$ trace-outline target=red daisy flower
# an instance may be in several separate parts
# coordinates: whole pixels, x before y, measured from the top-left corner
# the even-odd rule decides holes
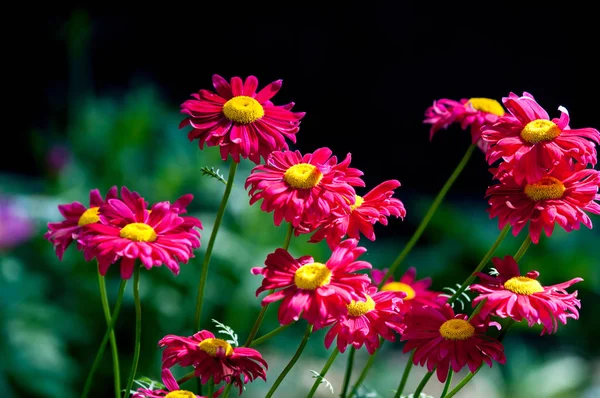
[[[62,260],[65,250],[70,246],[73,241],[77,241],[77,246],[78,250],[83,251],[86,261],[90,261],[93,255],[89,250],[84,250],[84,246],[79,240],[79,234],[83,227],[89,224],[99,222],[98,209],[110,199],[117,198],[118,194],[117,187],[113,186],[106,194],[106,199],[103,199],[98,189],[91,190],[89,196],[89,208],[77,201],[70,204],[59,205],[58,209],[65,219],[60,222],[54,222],[48,223],[48,230],[43,237],[53,243],[57,257]]]
[[[578,319],[581,304],[577,298],[577,291],[571,294],[565,290],[577,282],[583,282],[583,278],[575,278],[560,284],[543,287],[537,279],[540,273],[536,271],[527,272],[526,276],[521,276],[518,265],[512,256],[505,256],[504,259],[496,258],[491,259],[499,275],[493,276],[482,273],[477,273],[482,283],[472,285],[471,290],[481,293],[472,301],[475,306],[479,301],[486,300],[480,311],[481,316],[493,315],[503,318],[509,317],[518,322],[526,319],[530,327],[536,324],[543,325],[541,334],[550,333],[556,333],[559,320],[562,324],[566,324],[568,318]]]
[[[384,225],[388,224],[388,217],[392,216],[404,218],[406,211],[402,202],[398,199],[392,197],[394,190],[400,186],[400,182],[396,180],[389,180],[380,184],[363,196],[356,195],[353,203],[350,207],[349,211],[340,216],[334,213],[324,221],[319,224],[315,232],[308,242],[316,243],[325,239],[330,248],[334,247],[346,236],[359,240],[361,232],[368,240],[375,241],[375,235],[373,225],[378,222]],[[295,229],[296,236],[316,228],[310,227],[300,228]]]
[[[516,237],[529,221],[529,231],[532,241],[537,244],[543,228],[547,237],[551,236],[555,223],[560,226],[568,232],[579,229],[581,223],[591,229],[593,224],[586,212],[600,214],[600,206],[597,202],[600,198],[598,192],[600,185],[600,171],[587,168],[581,165],[569,166],[566,161],[562,161],[549,172],[533,183],[518,183],[514,176],[517,168],[513,168],[510,172],[490,169],[500,181],[499,184],[489,187],[486,193],[490,207],[488,210],[490,218],[498,217],[499,227],[503,228],[509,222]]]
[[[388,278],[384,285],[379,289],[382,291],[400,291],[406,294],[400,307],[400,312],[404,314],[410,311],[414,306],[426,306],[439,307],[447,301],[447,297],[443,296],[441,292],[437,292],[428,290],[432,283],[430,276],[416,281],[416,267],[410,267],[400,278],[398,281],[394,281],[392,277]],[[374,269],[370,272],[374,284],[379,285],[382,281],[388,270],[387,268],[382,270]]]
[[[355,193],[353,186],[364,186],[364,182],[359,178],[363,173],[357,169],[348,167],[352,157],[349,153],[345,160],[337,165],[337,157],[332,155],[332,151],[328,148],[319,148],[313,153],[302,156],[299,151],[280,151],[272,152],[265,165],[259,165],[253,168],[245,184],[245,188],[252,187],[249,191],[250,205],[262,199],[261,209],[266,212],[274,211],[274,222],[278,227],[283,219],[296,227],[303,222],[310,224],[320,222],[330,215],[333,210],[350,211],[350,203],[354,203]]]
[[[600,144],[600,132],[594,128],[571,129],[569,125],[569,114],[565,108],[559,107],[561,114],[560,118],[549,119],[548,113],[537,103],[532,95],[525,92],[521,98],[513,93],[501,100],[511,114],[500,118],[497,122],[482,131],[482,137],[490,146],[486,155],[489,165],[500,159],[514,164],[514,178],[520,184],[524,179],[529,183],[534,183],[540,180],[548,170],[563,158],[574,159],[583,165],[597,164],[595,144]]]
[[[183,367],[194,366],[194,374],[201,379],[202,384],[205,384],[212,378],[216,386],[222,381],[238,387],[241,395],[243,385],[256,379],[261,378],[266,381],[266,370],[269,366],[257,350],[251,348],[233,347],[226,341],[215,337],[211,332],[204,330],[189,337],[185,337],[173,335],[167,335],[158,342],[159,347],[166,347],[162,354],[163,383],[167,386],[177,385],[170,369],[177,364]]]
[[[175,390],[171,391],[159,389],[138,388],[136,392],[132,396],[132,398],[207,398],[204,396],[197,395],[192,392],[185,390]],[[213,394],[213,398],[219,397],[224,388],[222,386],[218,391]]]
[[[426,109],[424,123],[432,125],[430,129],[430,140],[433,139],[434,134],[441,129],[447,129],[452,123],[460,123],[462,129],[465,130],[470,126],[470,132],[473,144],[477,144],[480,149],[485,153],[487,150],[487,143],[481,139],[481,129],[486,125],[495,123],[505,112],[501,104],[496,100],[485,98],[463,98],[459,102],[448,99],[442,99],[435,101],[432,106]]]
[[[440,308],[428,307],[414,307],[410,313],[406,315],[404,321],[406,328],[401,337],[401,341],[406,341],[403,349],[405,353],[414,350],[413,364],[423,366],[427,363],[427,369],[431,372],[435,367],[439,382],[445,383],[450,366],[454,372],[459,372],[464,366],[468,366],[470,372],[474,374],[483,362],[492,367],[492,359],[501,364],[506,362],[503,345],[497,340],[485,334],[489,326],[493,325],[499,327],[498,323],[491,323],[476,315],[472,320],[468,320],[468,316],[464,314],[455,315],[450,305],[446,304]]]
[[[350,343],[357,349],[365,345],[368,352],[372,355],[380,345],[380,336],[389,341],[395,341],[396,333],[402,333],[403,329],[400,307],[402,303],[402,298],[406,296],[405,292],[393,291],[378,292],[376,286],[370,286],[360,300],[352,300],[350,304],[346,304],[347,312],[336,319],[326,335],[324,343],[327,350],[337,336],[337,348],[342,354]]]
[[[190,140],[198,139],[200,149],[206,146],[219,146],[222,158],[225,161],[230,153],[235,162],[239,163],[240,157],[249,159],[259,165],[261,156],[266,160],[269,153],[275,150],[289,149],[286,138],[295,143],[300,121],[305,114],[304,112],[291,112],[294,102],[281,106],[276,106],[270,100],[282,87],[282,79],[271,83],[257,93],[258,81],[255,76],[248,76],[243,83],[241,77],[233,77],[230,84],[224,78],[215,74],[212,79],[216,93],[206,90],[200,90],[198,94],[192,94],[193,99],[185,101],[181,106],[181,112],[189,116],[180,123],[180,128],[190,125],[193,129],[187,134]]]
[[[359,298],[358,292],[362,291],[365,285],[370,283],[369,276],[356,273],[356,271],[373,267],[368,262],[355,260],[367,250],[362,247],[357,247],[358,240],[348,239],[340,243],[333,251],[329,260],[324,264],[315,262],[312,256],[303,256],[297,259],[293,258],[286,250],[280,248],[268,255],[265,261],[265,267],[255,267],[251,270],[254,275],[260,274],[264,276],[261,287],[256,290],[257,297],[262,291],[283,288],[267,296],[261,301],[263,306],[278,300],[284,299],[279,308],[278,318],[281,325],[285,325],[297,320],[301,316],[317,330],[325,326],[331,317],[335,318],[345,311],[346,305]]]
[[[120,192],[123,200],[111,199],[101,206],[99,212],[100,222],[87,225],[81,236],[84,242],[98,259],[100,274],[105,275],[110,265],[120,258],[121,275],[123,279],[131,278],[136,258],[148,269],[165,264],[176,276],[179,272],[179,262],[187,263],[194,255],[192,250],[200,247],[200,233],[196,228],[202,229],[201,221],[191,216],[181,217],[179,213],[184,212],[186,205],[182,205],[189,197],[185,197],[174,207],[168,202],[158,202],[148,211],[144,199],[131,193],[127,188],[123,187]]]

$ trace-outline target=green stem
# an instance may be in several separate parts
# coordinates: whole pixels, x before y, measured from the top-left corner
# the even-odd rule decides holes
[[[442,398],[446,397],[446,395],[450,387],[452,382],[453,372],[452,367],[449,367],[447,379],[443,390],[441,396],[440,394],[440,398]]]
[[[494,243],[490,248],[476,268],[463,283],[456,292],[446,301],[450,304],[456,300],[468,287],[472,283],[476,276],[475,274],[481,271],[491,258],[498,247],[506,236],[510,229],[510,224],[506,224],[506,225],[501,231],[499,235]]]
[[[339,349],[335,348],[320,373],[321,378],[317,377],[315,377],[316,379],[312,387],[307,396],[307,398],[312,398],[316,391],[317,391],[318,387],[322,382],[322,380],[332,365],[336,358],[339,353]]]
[[[512,319],[509,319],[509,320],[502,330],[497,338],[497,340],[501,342],[504,338],[505,336],[512,327],[516,322]]]
[[[135,334],[134,353],[132,365],[124,394],[124,398],[129,397],[137,369],[139,360],[141,341],[141,304],[139,292],[140,274],[141,265],[136,263],[134,273],[134,281],[133,292],[136,316],[135,325]]]
[[[344,378],[342,390],[341,397],[345,397],[348,389],[349,383],[351,376],[354,358],[356,349],[355,349],[353,345],[350,349],[349,357],[348,357],[345,375]]]
[[[121,392],[120,381],[120,372],[118,352],[116,338],[114,330],[111,330],[109,337],[111,350],[114,380],[115,397],[118,398]],[[107,294],[105,277],[98,272],[98,277],[102,306],[107,325],[107,328],[110,324],[111,318],[109,304]]]
[[[88,395],[92,384],[93,378],[102,358],[105,348],[118,317],[127,281],[126,279],[123,279],[120,285],[114,309],[108,326],[95,358],[91,369],[86,379],[81,397],[82,398],[86,398]]]
[[[401,395],[405,387],[410,371],[412,368],[413,364],[414,350],[413,350],[407,363],[406,363],[402,378],[398,388],[394,397],[395,398],[399,398]]]
[[[226,187],[217,213],[215,221],[209,240],[203,262],[200,280],[198,287],[196,307],[195,312],[195,319],[194,323],[196,331],[200,330],[200,326],[203,300],[204,289],[206,284],[210,260],[213,248],[218,231],[225,212],[226,205],[231,192],[238,164],[232,160]]]
[[[272,397],[274,393],[287,374],[292,368],[302,353],[306,345],[311,334],[312,334],[313,326],[309,324],[307,328],[303,338],[297,350],[292,358],[280,374],[264,398],[268,398]]]
[[[350,393],[349,397],[351,397],[358,392],[358,389],[365,379],[367,375],[368,371],[374,362],[376,355],[382,347],[384,340],[383,338],[380,338],[380,344],[374,353],[370,355],[359,377],[354,384]]]
[[[525,239],[520,247],[514,257],[515,262],[519,262],[528,249],[532,242],[531,237],[528,233]]]
[[[386,282],[389,277],[393,275],[395,270],[402,262],[419,239],[436,211],[454,182],[464,169],[477,145],[471,144],[461,160],[435,198],[427,212],[409,241],[389,268],[387,272],[377,288],[381,288]]]
[[[248,347],[252,347],[261,344],[272,337],[291,326],[294,323],[288,323],[290,324],[283,325],[262,336],[251,341]]]
[[[180,385],[191,379],[195,376],[195,371],[191,371],[182,377],[176,382]]]
[[[419,397],[422,391],[429,380],[435,371],[435,369],[434,369],[426,374],[423,378],[415,391],[413,395],[413,397]]]
[[[478,314],[485,303],[487,299],[484,298],[484,299],[479,302],[471,314],[468,319],[470,321]]]
[[[256,320],[246,341],[244,346],[249,346],[256,335],[264,318],[264,317],[269,306],[269,304],[262,306],[261,310]],[[290,222],[288,225],[286,236],[284,242],[283,249],[288,250],[291,239],[293,230],[294,228]],[[275,289],[271,289],[267,294],[272,294]]]
[[[229,396],[230,391],[232,387],[232,385],[231,383],[227,385],[223,393],[222,397],[224,398],[228,398]]]
[[[481,368],[482,368],[483,364],[483,362],[477,369],[474,373],[470,373],[462,379],[456,387],[447,394],[444,398],[451,398],[461,390],[475,375]]]
[[[208,390],[205,397],[212,398],[213,393],[214,389],[214,379],[211,377],[208,382]]]

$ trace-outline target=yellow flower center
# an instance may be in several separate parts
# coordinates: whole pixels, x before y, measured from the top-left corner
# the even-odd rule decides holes
[[[530,295],[536,293],[543,292],[543,288],[540,283],[536,280],[525,276],[518,276],[510,279],[504,283],[504,287],[508,290],[517,294],[524,295]]]
[[[261,104],[253,98],[246,96],[236,96],[227,101],[223,106],[223,112],[226,118],[234,122],[242,124],[250,124],[264,116],[264,110]]]
[[[357,195],[355,197],[355,202],[352,206],[351,204],[351,211],[353,211],[357,208],[361,206],[363,204],[364,200],[361,196]]]
[[[166,398],[196,398],[195,394],[189,391],[185,390],[176,390],[168,393],[165,397]]]
[[[231,345],[226,341],[221,339],[215,338],[207,338],[199,343],[198,345],[200,349],[208,354],[213,357],[216,357],[218,352],[221,347],[225,352],[225,356],[229,356],[233,354],[233,349]]]
[[[440,327],[439,331],[441,336],[447,340],[464,340],[468,339],[474,335],[475,329],[473,325],[469,322],[465,320],[459,319],[452,319],[443,323]]]
[[[326,265],[316,262],[314,263],[306,264],[299,268],[295,273],[294,278],[294,282],[297,287],[301,289],[314,290],[330,283],[331,275],[331,270]]]
[[[544,141],[550,141],[557,137],[561,134],[561,130],[559,128],[556,124],[549,120],[542,119],[538,119],[530,122],[524,127],[519,136],[525,141],[531,144],[535,144]]]
[[[299,163],[289,168],[284,174],[284,181],[291,187],[297,189],[309,189],[318,185],[323,176],[319,169],[314,165],[306,163]]]
[[[416,294],[414,290],[410,285],[400,282],[391,282],[382,286],[381,291],[400,291],[406,293],[406,297],[403,298],[403,300],[410,300],[414,298]]]
[[[479,111],[484,112],[490,113],[499,116],[503,116],[505,112],[501,104],[497,101],[492,99],[486,98],[470,98],[469,102],[473,108]]]
[[[375,303],[371,297],[367,295],[367,301],[356,301],[352,300],[351,303],[347,305],[348,315],[355,317],[361,316],[371,311],[375,308]]]
[[[153,242],[157,239],[157,235],[154,229],[150,226],[144,223],[139,223],[131,223],[127,225],[120,230],[120,237],[139,242]]]
[[[531,199],[535,201],[554,199],[561,199],[565,191],[565,188],[561,181],[553,177],[546,176],[536,183],[531,184],[527,184],[524,189],[524,193]]]
[[[100,220],[98,215],[99,207],[92,207],[88,209],[80,216],[80,217],[78,221],[78,226],[82,227],[88,224],[95,223],[99,221]]]

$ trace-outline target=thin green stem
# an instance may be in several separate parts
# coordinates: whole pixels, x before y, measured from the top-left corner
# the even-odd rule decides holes
[[[341,397],[345,397],[348,389],[349,383],[351,376],[354,359],[356,349],[355,349],[353,345],[350,349],[349,357],[348,357],[346,369],[343,384],[342,390]]]
[[[263,305],[259,314],[244,345],[245,347],[249,346],[252,342],[257,333],[266,314],[269,304]],[[290,247],[289,246],[294,228],[290,222],[288,226],[284,242],[283,249],[286,250]],[[271,289],[267,294],[272,294],[275,289]]]
[[[415,397],[419,397],[422,391],[429,380],[435,371],[435,369],[434,369],[426,374],[423,378],[415,391],[413,395]]]
[[[233,185],[238,163],[232,161],[230,167],[229,174],[226,187],[217,213],[215,221],[209,240],[204,257],[201,273],[200,281],[198,287],[194,326],[196,331],[200,330],[200,326],[203,302],[204,291],[207,279],[210,261],[215,241],[226,207]]]
[[[315,376],[316,379],[312,387],[307,396],[307,398],[312,398],[319,386],[322,382],[322,380],[332,365],[336,358],[339,353],[339,349],[335,348],[324,366],[321,371],[319,375],[322,378],[316,377]]]
[[[440,394],[440,398],[442,398],[446,397],[446,395],[450,387],[452,382],[453,372],[452,367],[449,367],[447,379],[443,390],[441,396]]]
[[[208,382],[208,390],[205,397],[212,398],[213,393],[214,389],[214,379],[211,377]]]
[[[413,365],[414,349],[411,353],[407,363],[406,363],[402,378],[399,385],[395,395],[394,398],[399,398],[403,392],[404,389],[410,372],[412,368]]]
[[[447,394],[444,398],[450,398],[457,394],[475,375],[481,368],[482,368],[483,364],[483,362],[477,369],[474,373],[470,373],[461,380],[458,385]]]
[[[528,249],[532,242],[531,237],[528,233],[525,239],[520,247],[514,257],[515,262],[519,262]]]
[[[195,371],[191,371],[182,377],[176,382],[180,385],[191,379],[195,376]]]
[[[506,224],[506,225],[501,231],[499,235],[494,243],[490,248],[476,268],[463,283],[456,292],[446,301],[450,304],[456,300],[468,287],[472,283],[476,276],[476,273],[480,272],[489,261],[492,257],[494,253],[510,230],[510,224]]]
[[[86,379],[81,397],[81,398],[85,398],[88,396],[92,383],[94,375],[100,363],[106,346],[119,314],[125,289],[127,283],[127,279],[123,279],[120,285],[115,305],[110,321],[93,363],[92,367]]]
[[[484,299],[479,302],[471,314],[468,319],[470,321],[480,312],[487,299],[484,298]]]
[[[291,326],[294,323],[288,323],[290,324],[283,325],[262,336],[251,341],[248,347],[253,347],[257,345],[261,344],[272,337]]]
[[[135,308],[136,319],[135,322],[135,334],[134,353],[132,365],[124,394],[124,398],[129,397],[130,393],[137,370],[139,359],[141,344],[141,304],[139,291],[140,275],[141,266],[136,263],[134,273],[134,280],[133,293]]]
[[[231,383],[227,385],[223,393],[222,397],[224,398],[228,398],[229,396],[230,391],[232,387],[232,385]]]
[[[285,377],[296,363],[303,351],[308,341],[311,334],[312,334],[313,326],[309,324],[306,330],[303,338],[299,346],[291,360],[289,362],[277,378],[265,397],[266,398],[272,397],[274,393],[281,383]]]
[[[385,340],[382,338],[380,338],[380,344],[374,353],[370,355],[361,373],[356,381],[353,386],[349,397],[351,397],[358,392],[358,389],[365,379],[369,370],[374,362],[376,355],[381,348]]]
[[[463,170],[468,162],[477,145],[471,144],[461,160],[435,198],[430,207],[412,236],[401,252],[389,268],[379,285],[378,288],[381,288],[385,284],[389,277],[393,275],[397,267],[401,264],[423,233],[428,224],[449,190]]]
[[[513,326],[516,322],[513,319],[509,319],[509,320],[500,333],[497,338],[497,340],[501,342],[504,338],[508,332]]]
[[[112,360],[114,379],[114,383],[115,397],[118,398],[121,392],[120,381],[120,372],[118,352],[116,338],[114,330],[111,330],[109,337],[111,349]],[[107,294],[105,277],[98,271],[98,275],[99,287],[102,305],[103,310],[107,325],[107,328],[110,324],[111,318],[109,304]]]

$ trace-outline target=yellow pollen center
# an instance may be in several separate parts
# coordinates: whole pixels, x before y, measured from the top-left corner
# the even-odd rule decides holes
[[[264,109],[260,103],[252,97],[244,96],[236,96],[227,101],[223,106],[223,112],[226,118],[234,122],[242,124],[250,124],[264,116]]]
[[[469,322],[465,320],[459,319],[452,319],[445,322],[440,326],[439,330],[440,334],[444,339],[449,340],[466,340],[473,336],[475,332],[474,326]]]
[[[540,283],[536,280],[525,276],[518,276],[510,279],[504,283],[504,287],[508,290],[517,294],[524,295],[530,295],[536,293],[543,292],[544,290]]]
[[[208,354],[213,357],[217,357],[217,352],[224,350],[225,356],[229,356],[233,354],[233,349],[231,345],[226,341],[221,339],[215,338],[207,338],[199,343],[198,345],[200,349]]]
[[[166,398],[196,398],[195,394],[189,391],[185,390],[176,390],[168,393],[165,397]]]
[[[406,297],[403,298],[403,300],[409,300],[413,299],[416,295],[415,291],[414,290],[410,285],[400,282],[391,282],[382,286],[381,291],[400,291],[406,293]]]
[[[544,141],[550,141],[557,137],[561,134],[561,130],[556,124],[549,120],[542,119],[538,119],[530,122],[524,127],[519,136],[525,141],[531,144],[535,144]]]
[[[371,311],[375,308],[375,303],[371,297],[367,295],[367,301],[356,301],[352,300],[351,303],[347,305],[348,315],[355,317],[361,316]]]
[[[527,184],[524,189],[524,193],[531,199],[535,201],[555,199],[561,199],[565,191],[565,188],[561,181],[553,177],[546,176],[536,183],[531,184]]]
[[[331,270],[326,265],[316,262],[301,266],[295,273],[294,278],[294,283],[299,289],[314,290],[330,283],[331,275]]]
[[[357,195],[356,194],[355,202],[352,206],[351,204],[351,211],[353,211],[357,208],[361,206],[363,204],[364,200],[361,196]]]
[[[284,181],[291,187],[297,189],[309,189],[318,185],[323,176],[320,170],[314,165],[306,163],[299,163],[289,168],[284,174]]]
[[[153,242],[157,239],[157,235],[154,229],[150,226],[144,223],[139,223],[131,223],[127,225],[120,230],[120,237],[139,242]]]
[[[78,221],[78,226],[82,227],[88,224],[96,223],[100,220],[98,215],[99,207],[92,207],[88,209],[80,216],[80,217]]]
[[[492,99],[486,98],[470,98],[469,102],[473,108],[479,111],[493,114],[499,116],[503,116],[505,112],[501,104],[497,101]]]

